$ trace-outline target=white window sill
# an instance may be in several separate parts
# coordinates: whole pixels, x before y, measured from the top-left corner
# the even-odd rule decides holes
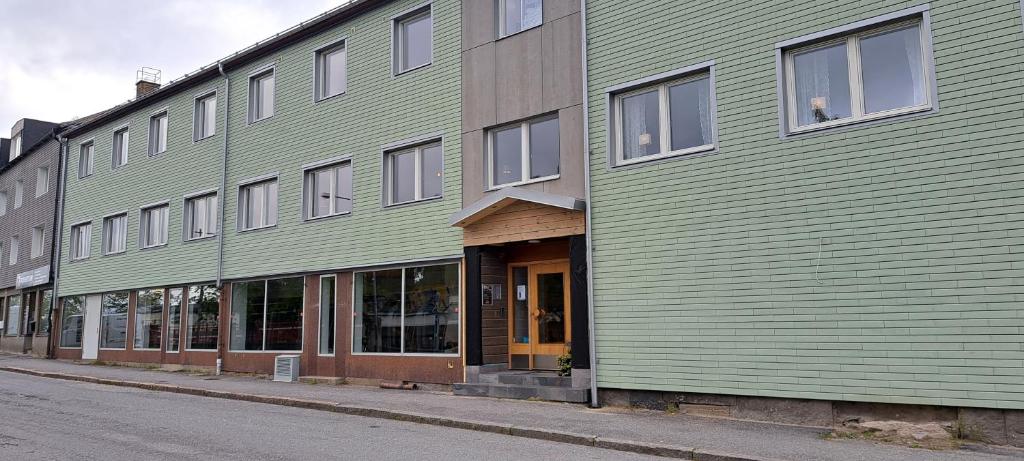
[[[499,35],[496,41],[500,41],[506,38],[512,37],[523,33],[540,27],[543,25],[543,20],[541,23],[527,28],[525,28],[515,32],[509,33],[503,35]]]
[[[216,133],[215,133],[199,138],[194,137],[193,142],[195,144],[214,137],[216,136]]]
[[[309,217],[303,220],[303,222],[315,222],[340,217],[349,216],[353,213],[350,211],[348,212],[343,212],[314,217]]]
[[[443,199],[443,195],[439,196],[426,198],[408,201],[385,204],[384,208],[400,208],[406,206],[418,204],[426,202],[434,201]]]
[[[495,191],[511,187],[515,187],[520,186],[538,183],[559,179],[560,177],[560,173],[558,174],[536,178],[524,181],[515,182],[492,186],[484,191],[487,192]]]
[[[183,239],[183,242],[186,243],[195,242],[199,242],[209,240],[216,238],[216,234],[212,235],[205,236],[187,239]]]
[[[251,228],[246,228],[240,229],[239,228],[238,233],[242,233],[255,232],[257,231],[273,229],[277,227],[276,223],[275,225],[266,226]]]
[[[270,115],[259,119],[254,120],[250,120],[247,125],[248,126],[252,126],[258,124],[258,123],[270,120],[274,118],[274,115]]]
[[[898,117],[905,115],[921,113],[931,111],[934,107],[930,104],[925,105],[895,109],[869,114],[855,118],[854,117],[822,123],[803,126],[791,129],[787,135],[797,135],[828,130],[833,128],[849,126],[869,122]]]
[[[342,92],[328,96],[317,97],[314,102],[316,104],[339,98],[347,94],[347,90]]]
[[[351,352],[351,356],[376,356],[399,357],[427,357],[450,358],[460,357],[461,353],[384,353],[362,352]]]
[[[419,65],[418,66],[402,70],[395,72],[394,77],[396,77],[407,74],[420,69],[428,67],[432,65],[432,61]]]
[[[717,144],[709,144],[685,149],[649,155],[627,160],[621,159],[616,160],[615,167],[632,165],[669,158],[680,157],[700,153],[713,151],[717,148]]]

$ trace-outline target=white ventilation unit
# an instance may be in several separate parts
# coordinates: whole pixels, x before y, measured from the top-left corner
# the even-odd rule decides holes
[[[280,355],[275,358],[275,369],[273,381],[284,382],[294,382],[298,380],[299,374],[299,362],[300,356],[296,355]]]

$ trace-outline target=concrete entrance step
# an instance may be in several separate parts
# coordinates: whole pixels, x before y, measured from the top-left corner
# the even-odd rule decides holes
[[[555,373],[551,372],[502,371],[502,372],[481,373],[479,376],[479,383],[498,384],[505,384],[527,386],[572,387],[572,378],[559,376]]]
[[[590,389],[557,386],[510,384],[494,383],[480,382],[482,383],[458,383],[453,385],[453,394],[461,396],[471,396],[526,400],[535,399],[550,401],[577,403],[587,403]]]

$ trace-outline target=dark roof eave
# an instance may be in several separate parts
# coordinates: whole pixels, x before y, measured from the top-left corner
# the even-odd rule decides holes
[[[372,9],[389,0],[354,0],[347,4],[309,20],[281,33],[199,69],[193,74],[189,74],[140,98],[110,109],[100,116],[86,122],[75,125],[63,132],[61,136],[70,138],[90,130],[95,126],[117,119],[146,105],[163,100],[184,91],[219,75],[218,64],[222,65],[225,70],[241,66],[333,26],[342,21],[352,18]]]

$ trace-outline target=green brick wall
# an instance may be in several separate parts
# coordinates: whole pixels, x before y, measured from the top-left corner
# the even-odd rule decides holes
[[[225,201],[225,279],[363,266],[461,255],[461,231],[446,224],[448,216],[461,208],[460,121],[460,3],[455,0],[434,0],[433,65],[394,77],[391,73],[391,17],[424,3],[418,0],[393,1],[307,40],[292,45],[238,69],[231,69],[228,178]],[[216,277],[216,239],[183,243],[181,236],[183,198],[186,194],[219,187],[226,104],[222,78],[138,111],[133,117],[129,166],[110,171],[112,123],[72,140],[60,290],[63,295],[212,280]],[[382,145],[434,133],[443,134],[445,160],[444,199],[393,208],[381,208]],[[302,222],[302,166],[340,156],[351,156],[354,168],[354,209],[351,215],[310,222]],[[238,182],[267,174],[279,175],[279,218],[277,227],[239,234],[236,230]],[[313,100],[313,50],[344,37],[348,39],[348,93],[316,104]],[[254,68],[271,63],[276,65],[276,108],[274,117],[248,126],[246,115],[248,76]],[[138,250],[139,206],[162,200],[171,201],[168,247]],[[217,136],[193,144],[191,130],[193,97],[208,87],[219,89]],[[128,254],[100,257],[101,216],[130,209]],[[169,151],[154,159],[145,156],[148,115],[164,105],[170,107]],[[67,262],[70,224],[93,219],[93,256],[87,261]],[[96,141],[96,174],[85,180],[76,180],[78,144],[93,136]]]
[[[932,116],[798,138],[779,140],[774,43],[915,6],[913,1],[779,1],[754,9],[740,2],[714,1],[689,9],[689,2],[636,0],[626,9],[616,0],[588,0],[590,131],[593,194],[594,288],[599,387],[898,403],[1024,408],[1024,205],[1024,100],[1022,23],[1017,0],[930,1],[940,111]],[[715,60],[720,151],[711,155],[609,170],[604,88],[710,60]]]

